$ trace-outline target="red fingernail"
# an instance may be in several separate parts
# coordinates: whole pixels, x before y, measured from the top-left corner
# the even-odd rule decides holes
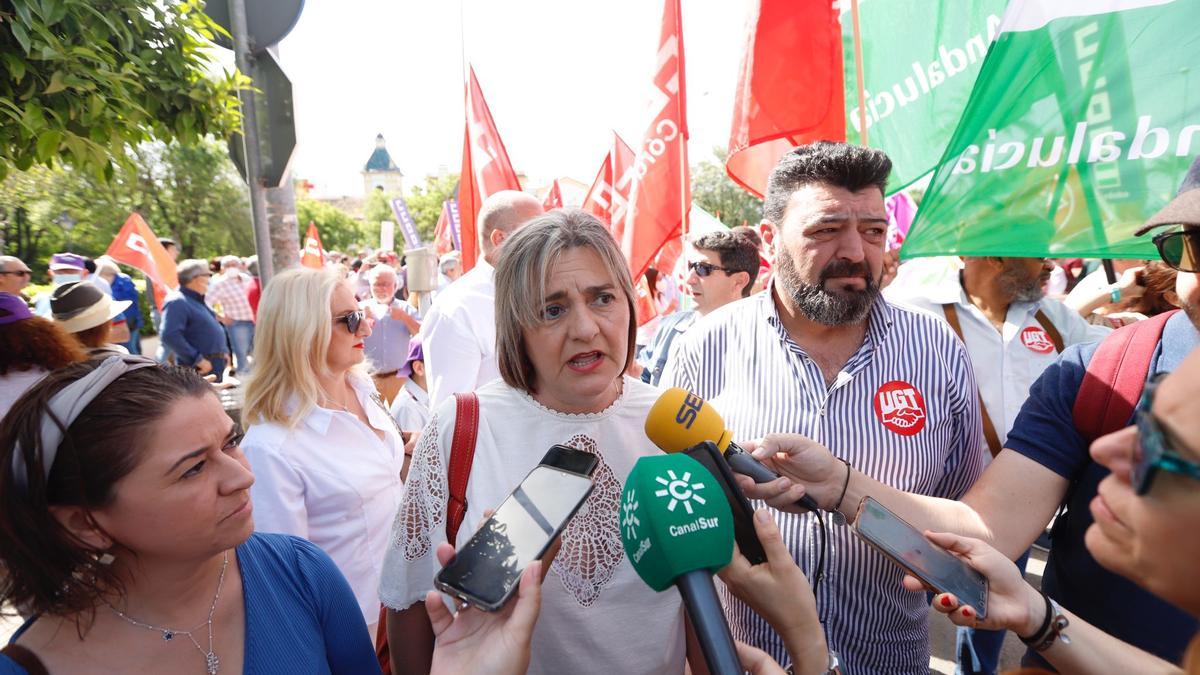
[[[940,602],[942,606],[948,608],[952,607],[952,603],[949,596],[943,595]]]
[[[970,607],[964,607],[962,610],[963,615],[966,617],[970,617],[973,613]]]

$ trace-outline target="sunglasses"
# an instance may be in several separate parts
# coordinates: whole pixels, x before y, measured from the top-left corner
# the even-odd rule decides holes
[[[727,274],[731,274],[737,271],[704,262],[689,262],[687,266],[689,271],[694,271],[698,277],[705,278],[709,276],[715,271],[723,271]]]
[[[360,309],[341,316],[334,319],[334,323],[344,323],[351,334],[356,334],[361,324],[365,318],[365,311]]]
[[[1154,392],[1165,373],[1161,373],[1148,383],[1135,411],[1135,420],[1138,432],[1138,448],[1140,456],[1136,457],[1131,469],[1131,482],[1137,494],[1144,495],[1149,491],[1156,476],[1162,471],[1181,475],[1200,480],[1200,464],[1187,459],[1170,447],[1166,433],[1151,411]]]
[[[1200,228],[1180,231],[1163,233],[1155,236],[1152,240],[1159,252],[1161,259],[1172,268],[1179,271],[1191,273],[1200,272]]]

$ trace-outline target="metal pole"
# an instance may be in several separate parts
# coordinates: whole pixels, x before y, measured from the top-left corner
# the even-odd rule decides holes
[[[249,89],[244,89],[238,93],[242,104],[243,122],[242,137],[248,184],[250,193],[251,211],[259,269],[260,284],[265,287],[273,274],[273,259],[267,216],[265,188],[261,180],[260,150],[255,93]],[[231,27],[237,68],[245,75],[251,75],[254,59],[250,49],[245,4],[245,0],[228,0]]]

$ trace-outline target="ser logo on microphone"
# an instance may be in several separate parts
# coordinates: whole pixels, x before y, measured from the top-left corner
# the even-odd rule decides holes
[[[703,399],[692,393],[690,391],[683,401],[676,415],[675,420],[686,429],[690,429],[703,405]]]

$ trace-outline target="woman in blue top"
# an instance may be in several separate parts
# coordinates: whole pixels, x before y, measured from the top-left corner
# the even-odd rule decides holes
[[[249,489],[254,480],[238,444],[242,435],[208,385],[193,370],[162,366],[138,356],[116,356],[72,365],[49,374],[18,401],[0,425],[0,568],[0,603],[15,606],[29,617],[0,656],[0,674],[101,672],[240,673],[372,673],[380,670],[357,603],[345,579],[324,552],[306,540],[284,535],[254,534]],[[442,672],[451,672],[504,646],[511,648],[499,659],[502,672],[519,672],[537,614],[538,583],[526,578],[515,612],[493,618],[466,611],[453,620],[444,610],[436,611]]]

